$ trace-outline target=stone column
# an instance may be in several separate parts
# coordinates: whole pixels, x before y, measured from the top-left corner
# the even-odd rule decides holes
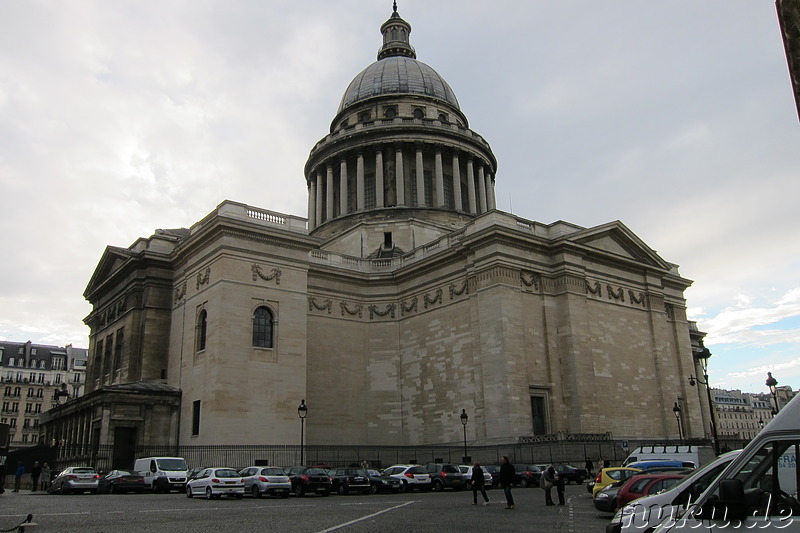
[[[339,216],[345,216],[348,212],[348,195],[347,162],[343,158],[340,163],[340,211]]]
[[[476,190],[475,186],[474,167],[473,159],[470,157],[467,162],[467,180],[468,190],[469,212],[471,214],[477,214]]]
[[[487,187],[487,205],[489,210],[493,210],[496,209],[495,187],[494,189],[495,182],[492,175],[487,173],[486,177]]]
[[[323,202],[323,175],[321,170],[318,170],[316,177],[316,198],[315,221],[315,228],[322,224]]]
[[[357,156],[356,183],[357,210],[362,212],[365,208],[365,201],[364,162],[363,155],[360,151]]]
[[[452,157],[453,179],[453,185],[454,205],[456,211],[463,211],[463,207],[461,193],[460,171],[459,160],[457,152],[454,152]]]
[[[395,182],[397,198],[396,206],[405,206],[405,184],[404,177],[403,158],[402,145],[397,143],[395,155],[396,159],[395,172]]]
[[[326,220],[330,220],[333,219],[334,211],[334,178],[332,165],[328,164],[327,168],[326,191]]]
[[[316,198],[316,182],[314,177],[312,176],[308,184],[308,214],[307,212],[308,224],[307,222],[309,232],[313,230],[314,228],[316,217],[315,218]]]
[[[444,183],[442,159],[441,149],[438,145],[435,149],[435,194],[436,192],[435,206],[440,208],[445,206],[444,189]]]
[[[486,183],[483,164],[479,164],[478,171],[478,188],[480,207],[480,213],[482,214],[487,211],[486,190]]]
[[[425,195],[424,176],[423,157],[421,144],[415,145],[416,151],[416,177],[417,191],[416,206],[425,206]]]
[[[375,188],[376,200],[375,204],[377,208],[384,208],[384,180],[383,157],[382,147],[376,151],[375,160]]]

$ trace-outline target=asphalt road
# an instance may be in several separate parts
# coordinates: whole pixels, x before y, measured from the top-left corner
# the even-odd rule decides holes
[[[566,486],[567,505],[545,507],[543,490],[537,488],[513,489],[516,509],[506,511],[502,489],[489,490],[490,505],[472,506],[472,492],[415,493],[392,495],[307,496],[302,498],[274,499],[270,498],[237,500],[225,498],[219,500],[189,499],[182,494],[78,495],[64,496],[25,492],[0,494],[0,529],[8,529],[31,512],[38,526],[30,531],[39,532],[123,533],[148,531],[186,533],[229,531],[280,531],[284,533],[374,533],[415,532],[463,533],[472,531],[602,533],[611,516],[595,510],[585,486]]]

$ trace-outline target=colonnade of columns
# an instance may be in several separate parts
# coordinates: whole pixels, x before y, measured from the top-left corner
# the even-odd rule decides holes
[[[451,175],[445,175],[445,156],[441,147],[435,147],[432,154],[419,143],[396,143],[387,150],[385,146],[377,146],[372,153],[367,149],[357,152],[355,160],[355,177],[351,176],[348,163],[352,164],[352,158],[331,159],[317,166],[308,177],[308,223],[309,231],[334,218],[369,209],[382,209],[386,207],[425,207],[449,209],[477,216],[497,207],[491,166],[470,154],[463,165],[459,152],[452,152]],[[426,186],[425,171],[432,168],[432,183]],[[365,167],[370,168],[370,186],[367,187]],[[413,161],[413,166],[407,171],[404,167],[408,161]],[[464,185],[467,189],[465,206],[462,198]],[[373,167],[366,157],[375,158]],[[408,189],[408,184],[415,189],[415,194]],[[408,149],[413,146],[413,158]],[[462,180],[462,165],[465,172]],[[374,173],[374,188],[371,181]],[[338,203],[335,194],[338,189]],[[356,191],[348,190],[354,186]]]

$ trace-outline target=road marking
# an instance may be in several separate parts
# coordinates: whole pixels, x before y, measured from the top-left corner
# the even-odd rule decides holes
[[[317,533],[327,533],[341,529],[348,526],[359,522],[379,515],[387,512],[392,511],[411,504],[418,503],[417,501],[410,501],[399,505],[379,511],[351,521],[337,525],[319,532]]]

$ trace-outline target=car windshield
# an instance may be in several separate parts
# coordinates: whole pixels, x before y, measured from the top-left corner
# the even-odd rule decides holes
[[[216,469],[214,476],[224,478],[229,478],[240,477],[237,471],[231,469]]]
[[[281,468],[273,467],[271,468],[265,468],[261,470],[261,474],[264,475],[271,475],[275,476],[280,475],[285,475],[285,473]]]
[[[126,476],[137,475],[134,472],[126,470],[120,470],[116,471],[117,476],[118,475]]]
[[[408,469],[408,473],[411,474],[427,474],[427,472],[424,467],[419,466],[415,466]]]
[[[92,468],[77,468],[73,469],[72,473],[77,474],[94,474],[96,473],[94,469]]]
[[[188,469],[185,460],[178,458],[171,458],[169,459],[159,459],[158,464],[159,468],[164,471],[185,471]]]
[[[327,473],[324,469],[320,468],[310,468],[305,471],[305,474],[312,475],[327,475]]]

